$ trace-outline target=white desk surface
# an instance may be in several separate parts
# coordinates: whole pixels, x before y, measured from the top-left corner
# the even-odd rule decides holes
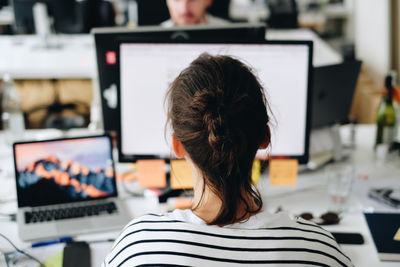
[[[314,32],[308,29],[299,29],[281,30],[267,29],[266,34],[266,40],[309,40],[313,41],[313,66],[317,67],[319,66],[342,63],[343,59],[342,56],[332,48],[329,44],[324,41]]]
[[[293,214],[309,211],[318,216],[326,211],[327,201],[325,185],[324,169],[311,172],[303,172],[299,174],[297,185],[293,187],[275,187],[269,186],[267,177],[262,177],[259,187],[264,199],[265,209],[275,211],[279,206]],[[344,232],[358,232],[362,234],[366,243],[362,245],[342,245],[344,251],[352,260],[355,266],[369,267],[384,266],[399,266],[399,262],[380,262],[377,255],[371,236],[362,213],[363,203],[353,193],[349,210],[343,217],[339,225],[326,227],[329,231]],[[358,125],[356,133],[356,148],[353,152],[353,156],[357,175],[367,175],[375,181],[398,176],[400,172],[400,161],[398,157],[396,162],[390,162],[383,166],[375,164],[373,149],[375,130],[374,125]],[[1,133],[0,134],[0,178],[1,182],[0,191],[0,213],[7,213],[15,212],[17,208],[15,190],[15,184],[12,171],[11,149],[4,146]],[[131,211],[131,215],[136,217],[149,212],[165,212],[165,206],[159,206],[156,199],[140,197],[131,198],[119,183],[121,197],[125,199]],[[0,220],[0,232],[10,238],[20,248],[25,248],[30,245],[21,241],[18,236],[16,223]],[[36,130],[28,133],[31,138],[40,138],[59,137],[62,132],[55,130]],[[93,251],[93,263],[100,263],[110,245],[106,243],[105,246],[97,246]],[[113,233],[93,234],[79,237],[82,239],[93,240],[114,237],[119,233]],[[13,251],[7,242],[0,238],[0,251]],[[347,140],[349,131],[345,126],[341,131],[343,140]],[[127,167],[127,165],[117,165],[117,171]],[[78,131],[70,134],[73,135],[83,133]],[[0,267],[3,265],[0,258]]]
[[[48,43],[52,46],[62,46],[59,48],[45,48],[43,39],[35,35],[4,36],[0,36],[0,77],[9,72],[16,79],[49,79],[56,78],[60,79],[77,78],[93,78],[97,77],[97,72],[94,41],[92,36],[88,34],[80,35],[56,35],[48,37]],[[307,29],[285,30],[273,30],[267,29],[267,39],[296,40],[310,40],[314,41],[314,55],[313,64],[316,66],[340,63],[342,60],[341,56],[313,32]]]

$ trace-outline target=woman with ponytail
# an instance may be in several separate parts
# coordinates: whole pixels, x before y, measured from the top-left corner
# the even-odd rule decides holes
[[[180,73],[171,85],[167,94],[168,112],[168,122],[172,129],[172,147],[177,158],[185,158],[191,167],[194,179],[194,203],[191,209],[175,211],[160,215],[146,215],[134,220],[127,225],[115,243],[111,252],[104,261],[104,266],[231,266],[239,264],[246,266],[352,266],[350,259],[343,253],[330,233],[316,225],[298,218],[291,218],[285,213],[272,214],[264,210],[261,195],[252,184],[251,173],[253,162],[258,149],[264,149],[269,146],[271,138],[269,125],[271,116],[263,88],[252,70],[237,59],[227,56],[214,56],[207,54],[202,54]]]

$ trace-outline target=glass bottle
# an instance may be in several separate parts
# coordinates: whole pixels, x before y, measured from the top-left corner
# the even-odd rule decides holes
[[[392,74],[393,94],[393,102],[396,114],[395,132],[394,137],[394,142],[398,150],[400,146],[400,90],[398,77],[396,72],[392,71],[393,76]]]
[[[24,131],[25,130],[24,119],[21,108],[21,104],[19,96],[17,91],[9,74],[5,74],[3,78],[4,85],[3,89],[2,102],[2,117],[3,129],[6,143],[10,145],[15,141],[19,141],[23,139]]]
[[[380,104],[378,108],[376,119],[377,128],[376,137],[375,147],[381,144],[386,144],[389,146],[393,143],[394,139],[394,135],[396,119],[396,112],[393,103],[393,93],[392,76],[388,75],[385,80],[385,84],[386,92],[383,96]]]

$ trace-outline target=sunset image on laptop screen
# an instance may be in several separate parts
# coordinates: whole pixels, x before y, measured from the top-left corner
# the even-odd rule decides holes
[[[116,195],[113,164],[111,154],[111,148],[108,137],[102,135],[101,137],[91,138],[71,139],[31,143],[15,144],[15,158],[17,181],[17,189],[22,197],[18,199],[20,206],[31,205],[38,205],[71,202],[82,200],[100,198]]]

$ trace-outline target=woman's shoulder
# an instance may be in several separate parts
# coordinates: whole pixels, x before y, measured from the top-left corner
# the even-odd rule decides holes
[[[136,218],[132,220],[123,228],[122,233],[128,231],[130,230],[128,229],[137,229],[144,228],[161,226],[167,224],[182,223],[185,221],[178,219],[180,218],[176,218],[169,216],[169,213],[163,214],[149,213]]]
[[[351,266],[350,259],[343,253],[330,233],[319,226],[299,218],[293,218],[284,213],[274,214],[263,213],[241,224],[235,224],[224,227],[206,225],[199,222],[194,214],[189,209],[165,214],[148,214],[131,221],[124,229],[114,244],[112,251],[106,258],[105,265],[114,266],[113,263],[130,263],[140,260],[147,263],[158,257],[166,260],[165,257],[173,257],[173,262],[181,262],[187,265],[197,265],[200,253],[203,260],[213,263],[228,259],[233,262],[244,263],[251,262],[255,259],[260,262],[268,261],[291,262],[328,262],[328,266]]]

